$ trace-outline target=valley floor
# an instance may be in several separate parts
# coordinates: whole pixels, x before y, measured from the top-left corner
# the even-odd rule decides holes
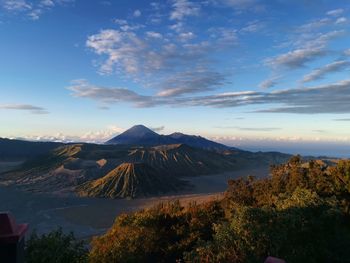
[[[193,202],[201,203],[211,199],[220,198],[221,193],[227,189],[227,179],[250,175],[261,177],[268,175],[268,167],[264,166],[221,174],[186,178],[190,183],[194,185],[194,189],[172,195],[129,200],[123,199],[81,198],[73,196],[64,196],[45,194],[36,194],[20,191],[11,186],[0,186],[0,211],[10,211],[15,215],[17,222],[21,223],[25,222],[30,224],[30,231],[35,229],[40,233],[46,233],[58,227],[62,227],[65,232],[73,231],[77,237],[84,238],[103,233],[113,224],[115,217],[122,213],[129,212],[152,206],[160,202],[165,202],[175,200],[179,200],[184,203]]]

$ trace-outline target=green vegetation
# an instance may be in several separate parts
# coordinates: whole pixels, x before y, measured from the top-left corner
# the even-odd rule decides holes
[[[322,162],[312,161],[304,164],[298,155],[285,164],[272,167],[272,177],[265,179],[256,179],[252,177],[244,179],[231,180],[224,199],[200,205],[193,204],[185,208],[178,203],[160,205],[154,208],[118,217],[113,227],[104,235],[93,240],[89,258],[90,262],[262,262],[266,256],[271,255],[283,258],[289,263],[298,262],[349,262],[350,252],[347,248],[350,244],[349,203],[350,161],[340,161],[335,167],[329,167]]]
[[[83,242],[77,241],[72,233],[67,235],[63,233],[61,229],[56,229],[58,230],[53,231],[46,235],[39,236],[34,232],[26,243],[25,253],[26,261],[28,263],[48,263],[52,262],[59,263],[80,263],[87,262],[87,251],[85,247]]]
[[[285,164],[271,167],[271,177],[262,179],[252,177],[230,180],[228,189],[223,199],[202,204],[191,204],[185,207],[178,202],[162,204],[152,208],[119,216],[109,231],[104,235],[92,239],[90,251],[86,255],[82,246],[75,242],[72,236],[65,237],[59,231],[40,238],[35,236],[28,241],[27,250],[29,262],[81,262],[86,259],[89,263],[126,262],[210,262],[261,263],[269,255],[285,259],[289,263],[309,262],[314,263],[343,263],[350,262],[350,221],[350,160],[343,160],[331,167],[320,161],[303,162],[299,156],[295,156]],[[52,261],[52,256],[58,253],[58,260]],[[34,261],[41,257],[45,261]],[[65,261],[68,257],[72,257],[70,261]]]

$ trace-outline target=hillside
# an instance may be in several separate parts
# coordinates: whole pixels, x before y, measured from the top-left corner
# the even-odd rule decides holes
[[[150,147],[128,147],[121,145],[72,144],[58,147],[47,154],[27,161],[19,169],[5,173],[0,176],[2,182],[8,184],[15,184],[31,191],[59,191],[65,189],[71,189],[90,180],[102,178],[122,163],[144,163],[156,170],[163,175],[180,176],[196,176],[204,174],[214,174],[239,168],[239,164],[232,159],[218,153],[194,148],[181,144]]]
[[[38,192],[50,192],[73,191],[76,186],[80,185],[92,180],[100,179],[106,176],[119,165],[123,163],[144,163],[154,169],[163,176],[183,177],[216,174],[242,169],[248,167],[274,164],[282,162],[288,159],[290,155],[285,155],[278,153],[253,153],[236,150],[227,150],[223,152],[210,151],[199,148],[191,147],[185,144],[178,144],[148,147],[141,146],[115,145],[80,144],[62,145],[52,150],[48,153],[26,161],[21,167],[15,170],[9,171],[0,175],[0,183],[7,185],[15,185],[29,191]]]
[[[289,263],[311,262],[315,263],[338,262],[349,262],[350,228],[349,224],[350,204],[349,186],[350,160],[343,160],[331,166],[319,161],[304,162],[296,155],[287,163],[273,167],[270,178],[258,179],[253,177],[230,180],[228,188],[223,197],[206,203],[185,205],[180,202],[160,204],[154,207],[117,217],[113,226],[105,234],[92,240],[89,256],[89,262],[131,262],[235,262],[239,263],[252,262],[264,262],[267,257],[272,255],[282,259]]]
[[[189,135],[178,132],[176,132],[166,136],[175,140],[179,143],[186,144],[192,147],[200,148],[210,150],[214,150],[218,151],[230,149],[236,149],[232,147],[231,147],[212,141],[200,136],[193,135]]]
[[[105,159],[89,159],[79,157],[86,155],[92,154],[95,156],[100,154],[94,152],[98,150],[93,145],[75,144],[73,145],[69,145],[61,146],[44,155],[38,157],[27,161],[18,169],[4,173],[0,175],[0,182],[7,185],[12,184],[29,191],[38,192],[45,192],[60,191],[66,189],[68,189],[92,179],[102,176],[112,168]]]
[[[184,182],[172,177],[159,173],[155,168],[143,163],[123,163],[111,171],[104,177],[91,181],[77,187],[77,191],[80,196],[107,197],[110,198],[126,198],[128,197],[133,198],[153,195],[157,195],[162,193],[175,192],[183,188]]]
[[[20,160],[37,157],[37,156],[45,154],[51,150],[58,147],[64,144],[53,142],[36,142],[20,140],[16,140],[0,138],[0,160]]]
[[[191,147],[184,144],[177,144],[173,145],[158,146],[147,148],[138,148],[130,151],[130,152],[126,158],[127,161],[132,162],[144,162],[168,174],[179,176],[192,176],[217,173],[224,171],[232,170],[238,168],[238,164],[234,159],[228,158],[221,154],[214,152]]]
[[[279,153],[254,153],[233,148],[211,141],[199,136],[194,136],[176,133],[167,136],[158,134],[142,125],[136,125],[108,142],[113,144],[93,144],[83,143],[71,144],[49,143],[40,143],[5,140],[0,141],[8,146],[1,151],[8,151],[10,156],[23,156],[26,160],[21,166],[8,164],[0,170],[0,184],[7,185],[14,185],[31,192],[60,192],[65,191],[72,192],[78,186],[94,180],[100,180],[96,189],[90,185],[91,191],[99,195],[120,197],[125,196],[136,196],[144,194],[157,193],[151,185],[149,190],[140,190],[141,192],[133,193],[131,189],[137,187],[137,181],[129,179],[134,178],[131,172],[120,178],[126,178],[126,189],[112,194],[104,194],[104,190],[99,188],[115,172],[121,173],[119,165],[126,163],[141,163],[146,166],[146,180],[154,180],[154,185],[161,191],[171,189],[165,182],[157,179],[159,174],[168,178],[172,177],[176,178],[206,175],[213,175],[251,167],[266,167],[272,164],[277,164],[285,161],[291,156]],[[136,178],[142,173],[138,164]]]

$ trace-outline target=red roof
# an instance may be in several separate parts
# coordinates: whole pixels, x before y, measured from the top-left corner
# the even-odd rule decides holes
[[[0,212],[0,243],[17,243],[24,235],[28,228],[28,224],[17,224],[13,215],[9,212]]]
[[[264,263],[285,263],[287,262],[281,259],[269,256],[270,257],[267,257]]]

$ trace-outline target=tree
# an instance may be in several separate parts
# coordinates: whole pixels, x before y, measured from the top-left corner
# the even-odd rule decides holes
[[[101,263],[108,262],[174,262],[181,259],[184,252],[190,252],[196,244],[201,241],[207,241],[212,239],[213,231],[212,227],[213,223],[219,222],[224,216],[223,210],[219,202],[214,201],[201,205],[191,204],[186,207],[181,206],[179,202],[165,204],[161,204],[155,207],[132,214],[120,216],[116,221],[114,225],[105,235],[95,238],[92,243],[92,249],[89,256],[91,262]]]
[[[61,228],[46,234],[39,236],[34,231],[26,243],[25,252],[26,262],[29,263],[80,263],[87,262],[87,250],[83,241],[77,241],[73,234],[73,233],[68,234],[64,234]]]

